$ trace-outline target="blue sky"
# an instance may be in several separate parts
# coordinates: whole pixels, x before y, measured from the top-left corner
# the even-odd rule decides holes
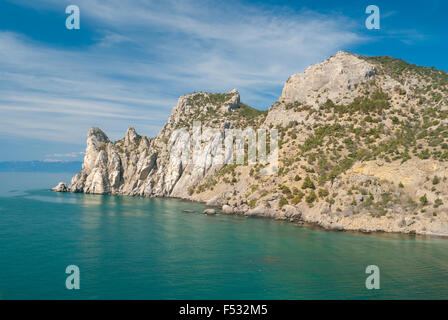
[[[432,66],[447,71],[448,28],[445,17],[448,11],[447,1],[373,1],[262,0],[242,1],[181,0],[177,1],[75,0],[10,1],[0,0],[0,161],[17,160],[80,160],[85,146],[86,133],[91,126],[99,126],[113,139],[121,139],[128,126],[134,126],[139,133],[154,137],[164,123],[180,95],[196,91],[224,92],[237,87],[243,102],[258,108],[266,109],[277,100],[287,78],[341,50],[367,55],[390,55],[421,65]],[[65,26],[65,8],[72,4],[78,5],[81,12],[81,30],[68,30]],[[372,3],[381,10],[381,30],[367,30],[365,26],[365,8]]]

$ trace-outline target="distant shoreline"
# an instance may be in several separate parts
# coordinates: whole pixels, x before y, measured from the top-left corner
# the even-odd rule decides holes
[[[0,172],[54,172],[56,173],[63,172],[75,173],[82,169],[82,161],[18,161],[5,161],[0,163]]]

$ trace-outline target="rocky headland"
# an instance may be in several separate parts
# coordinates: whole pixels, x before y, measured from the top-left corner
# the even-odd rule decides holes
[[[266,111],[257,110],[241,102],[238,90],[218,94],[199,92],[180,97],[165,125],[155,138],[142,137],[132,128],[127,129],[124,139],[112,142],[100,128],[93,128],[88,132],[86,153],[81,172],[74,176],[70,185],[59,184],[54,191],[156,197],[173,197],[204,202],[211,207],[219,207],[221,213],[258,216],[316,224],[329,229],[412,233],[448,236],[448,74],[433,68],[419,67],[391,57],[364,57],[345,52],[339,52],[323,62],[306,69],[304,73],[292,75],[286,82],[279,100]],[[250,127],[279,130],[279,171],[273,175],[262,175],[263,164],[219,164],[212,160],[218,151],[211,141],[214,137],[203,137],[202,153],[193,164],[179,157],[173,158],[186,143],[184,136],[175,129],[184,128],[191,133],[194,121],[201,121],[203,127],[217,128],[223,135],[226,129]],[[205,214],[215,214],[215,209],[209,209]]]

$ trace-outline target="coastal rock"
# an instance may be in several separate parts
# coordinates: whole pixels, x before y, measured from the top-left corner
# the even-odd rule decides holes
[[[285,217],[291,219],[296,220],[300,219],[302,215],[300,211],[295,207],[290,205],[286,205],[281,209],[283,209]]]
[[[61,192],[67,192],[68,190],[68,189],[67,185],[63,182],[59,182],[59,184],[55,187],[51,189],[52,191]]]
[[[270,209],[263,207],[260,206],[253,209],[248,210],[245,214],[245,215],[250,216],[254,216],[270,218],[277,218],[281,215],[276,210]]]
[[[232,207],[228,205],[223,205],[222,208],[222,212],[225,214],[233,214],[234,212],[233,207]]]
[[[330,228],[337,231],[343,231],[344,229],[343,225],[336,223],[334,223],[330,225]]]
[[[225,200],[218,196],[215,196],[206,202],[206,205],[209,206],[222,206],[225,202]]]
[[[216,210],[214,209],[205,209],[203,212],[203,214],[208,215],[214,215],[216,214]]]

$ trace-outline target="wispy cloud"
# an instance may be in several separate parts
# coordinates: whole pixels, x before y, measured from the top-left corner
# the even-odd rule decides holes
[[[0,119],[0,132],[15,135],[27,135],[48,140],[78,142],[85,139],[85,133],[91,125],[99,125],[114,139],[120,138],[127,126],[134,125],[142,134],[155,135],[167,118],[179,95],[195,91],[226,91],[238,87],[244,101],[258,107],[267,107],[279,97],[284,82],[291,74],[302,71],[310,64],[315,63],[339,50],[364,40],[354,30],[352,22],[342,16],[330,16],[308,11],[296,12],[281,8],[266,7],[261,8],[233,2],[197,1],[122,1],[76,0],[81,10],[81,26],[94,26],[98,38],[91,46],[78,49],[40,43],[16,33],[0,31],[0,111],[3,115]],[[60,7],[60,1],[46,0],[38,3],[26,1],[21,4],[51,11]],[[70,34],[68,30],[67,41],[70,41]]]

